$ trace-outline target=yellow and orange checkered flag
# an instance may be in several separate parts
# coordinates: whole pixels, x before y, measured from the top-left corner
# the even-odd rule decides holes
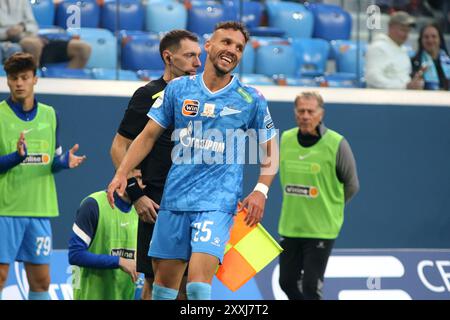
[[[280,254],[283,250],[260,223],[252,227],[248,227],[244,221],[244,219],[247,213],[247,209],[239,204],[238,209],[240,209],[234,218],[234,224],[230,232],[230,239],[226,246],[223,260],[216,273],[216,277],[228,288],[233,292],[237,290],[266,266]]]

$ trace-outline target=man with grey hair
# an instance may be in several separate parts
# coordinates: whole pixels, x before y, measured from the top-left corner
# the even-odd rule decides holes
[[[407,41],[410,30],[415,24],[415,19],[407,13],[402,11],[398,11],[391,16],[389,23],[388,34],[380,34],[375,39],[368,47],[366,59],[366,76],[367,87],[371,88],[390,89],[409,89],[418,90],[423,89],[424,84],[422,78],[424,70],[421,70],[411,79],[412,67],[407,48],[402,45]]]
[[[304,92],[296,97],[294,112],[298,126],[282,133],[280,148],[280,178],[283,191],[283,201],[278,231],[281,236],[280,243],[284,250],[280,256],[280,286],[290,300],[316,300],[322,298],[321,289],[323,285],[325,271],[328,259],[343,222],[345,204],[359,191],[359,184],[355,161],[349,144],[343,136],[332,130],[326,128],[322,121],[324,113],[323,98],[316,92]]]

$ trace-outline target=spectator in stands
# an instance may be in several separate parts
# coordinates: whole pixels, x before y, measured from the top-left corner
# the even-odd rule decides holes
[[[408,55],[407,50],[403,45],[407,40],[410,30],[415,23],[415,19],[407,13],[402,11],[398,11],[391,16],[389,23],[388,35],[380,34],[368,47],[366,59],[366,78],[367,86],[371,88],[394,89],[423,89],[422,69],[411,78],[412,68],[410,59]]]
[[[22,51],[21,47],[19,44],[10,42],[11,41],[0,41],[0,63],[1,65],[5,61],[11,56],[15,53],[20,52]]]
[[[31,6],[28,0],[2,0],[0,3],[0,41],[7,41],[19,44],[24,51],[32,54],[35,60],[41,66],[51,63],[69,62],[68,68],[83,68],[86,64],[89,58],[91,50],[90,45],[78,39],[62,40],[50,40],[37,36],[38,26],[34,17]]]
[[[425,84],[425,89],[430,90],[450,90],[450,58],[445,43],[443,34],[437,24],[428,24],[421,29],[418,41],[418,51],[416,55],[412,60],[413,74],[420,72],[421,68],[425,69],[423,76]]]

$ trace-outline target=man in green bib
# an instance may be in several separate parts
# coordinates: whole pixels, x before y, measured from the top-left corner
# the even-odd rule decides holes
[[[49,300],[48,290],[50,282],[49,266],[52,244],[50,218],[59,215],[57,196],[53,174],[63,169],[78,167],[85,160],[85,156],[77,156],[73,154],[79,149],[77,144],[64,154],[58,140],[58,123],[55,110],[50,106],[37,102],[34,96],[34,86],[37,82],[35,62],[30,54],[16,53],[6,61],[4,67],[7,77],[7,83],[10,90],[10,97],[0,103],[0,299],[7,277],[10,264],[15,261],[23,261],[29,284],[28,300]]]
[[[116,208],[112,209],[108,203],[106,191],[99,191],[90,195],[83,200],[78,211],[72,230],[72,235],[69,241],[69,262],[73,266],[73,300],[131,300],[135,298],[135,283],[137,279],[136,264],[137,231],[139,218],[127,195],[121,197],[114,193]]]
[[[280,256],[280,286],[290,300],[314,300],[321,299],[325,271],[328,259],[343,222],[345,204],[359,191],[359,184],[355,160],[349,144],[342,135],[326,127],[322,122],[324,109],[322,96],[315,92],[304,92],[296,97],[294,113],[298,127],[286,131],[282,134],[280,146],[280,178],[283,191],[283,201],[278,231],[282,238],[280,243],[284,250]]]

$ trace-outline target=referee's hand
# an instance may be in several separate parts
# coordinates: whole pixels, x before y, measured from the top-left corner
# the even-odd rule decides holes
[[[114,192],[116,192],[117,190],[118,195],[122,197],[124,194],[127,184],[127,180],[126,175],[122,174],[118,171],[112,180],[108,187],[107,191],[107,195],[108,201],[110,205],[113,210],[115,208],[114,201]]]

